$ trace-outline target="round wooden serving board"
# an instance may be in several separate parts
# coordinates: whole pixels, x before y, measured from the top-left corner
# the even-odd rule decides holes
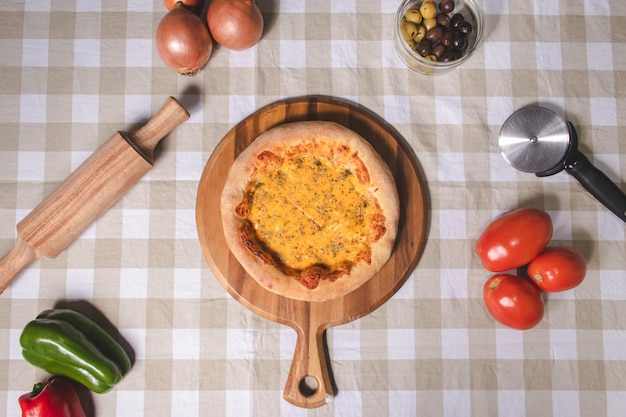
[[[291,368],[284,390],[284,398],[296,406],[311,408],[326,404],[328,395],[334,395],[335,391],[324,349],[324,332],[328,327],[340,325],[364,316],[382,305],[399,289],[416,266],[425,245],[428,229],[427,195],[419,164],[410,147],[394,128],[375,114],[359,105],[344,100],[323,96],[306,96],[278,101],[258,110],[231,129],[218,145],[207,162],[199,184],[196,209],[196,220],[200,243],[206,260],[220,283],[235,299],[258,315],[293,328],[297,333],[297,340]],[[401,213],[396,245],[390,259],[377,274],[359,288],[339,298],[322,301],[302,301],[282,296],[265,289],[249,276],[230,253],[224,237],[220,212],[221,194],[231,165],[238,154],[263,132],[273,127],[286,123],[307,120],[334,121],[355,131],[368,140],[388,164],[394,175],[400,199]]]

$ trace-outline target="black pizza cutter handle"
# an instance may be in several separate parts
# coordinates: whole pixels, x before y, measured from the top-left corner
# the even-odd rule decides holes
[[[572,125],[568,122],[570,132],[571,140],[570,148],[564,162],[564,169],[571,175],[590,193],[601,203],[623,221],[626,222],[626,194],[610,179],[590,162],[588,158],[577,149],[578,140],[576,132]]]

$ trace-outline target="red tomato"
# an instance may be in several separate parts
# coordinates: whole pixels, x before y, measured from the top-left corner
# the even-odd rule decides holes
[[[488,225],[476,242],[475,250],[485,268],[493,272],[501,272],[520,267],[526,265],[540,253],[547,245],[552,237],[553,229],[551,218],[545,211],[532,208],[523,208],[512,211],[501,216]]]
[[[519,330],[524,330],[529,329],[535,326],[542,320],[544,312],[544,302],[539,289],[530,282],[517,276],[509,274],[498,274],[490,278],[485,284],[483,290],[483,298],[487,309],[494,318],[499,322],[511,328]]]
[[[552,247],[546,249],[530,262],[527,272],[529,276],[542,291],[549,292],[557,292],[571,289],[579,285],[583,280],[586,274],[586,264],[582,255],[572,248],[566,247]]]

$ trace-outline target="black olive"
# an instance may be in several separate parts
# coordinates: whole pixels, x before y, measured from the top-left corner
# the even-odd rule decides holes
[[[459,32],[464,33],[462,34],[468,35],[472,32],[473,28],[472,24],[468,21],[464,20],[459,25],[459,29],[458,27]]]
[[[456,30],[459,30],[460,25],[463,20],[464,22],[464,17],[462,14],[458,13],[457,13],[453,15],[451,19],[451,27]]]
[[[444,45],[445,47],[449,47],[452,46],[454,34],[452,31],[448,30],[446,31],[445,31],[441,38],[440,43]]]
[[[461,33],[456,33],[453,38],[452,47],[457,50],[461,51],[465,49],[467,46],[467,42],[468,44],[466,37]]]
[[[441,62],[448,62],[453,61],[459,59],[461,55],[459,51],[449,50],[444,53],[439,60]]]
[[[444,28],[449,28],[451,24],[451,20],[450,18],[447,14],[443,13],[439,13],[436,18],[437,20],[437,24],[443,27]]]
[[[438,26],[436,26],[427,31],[425,37],[433,43],[437,43],[442,37],[443,33],[443,29]]]
[[[454,10],[455,6],[455,4],[454,0],[441,0],[440,4],[439,5],[439,10],[444,13],[450,13]]]
[[[439,61],[441,57],[446,51],[446,47],[441,43],[439,43],[432,48],[431,54],[437,57],[437,58]]]
[[[431,54],[432,46],[432,45],[431,41],[425,38],[418,43],[416,50],[420,55],[424,57]]]

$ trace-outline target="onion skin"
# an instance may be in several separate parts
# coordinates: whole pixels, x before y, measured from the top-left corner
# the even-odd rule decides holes
[[[233,50],[244,50],[252,47],[259,41],[263,33],[264,23],[262,15],[260,11],[253,0],[212,0],[207,11],[207,23],[213,37],[217,43],[226,48]]]
[[[177,3],[178,4],[161,19],[156,31],[156,46],[160,57],[165,65],[183,75],[194,76],[207,64],[212,52],[213,42],[208,29],[199,16]]]
[[[185,7],[196,14],[198,14],[202,11],[204,4],[204,0],[163,0],[163,3],[167,10],[170,11],[174,9],[176,5],[180,2]]]

